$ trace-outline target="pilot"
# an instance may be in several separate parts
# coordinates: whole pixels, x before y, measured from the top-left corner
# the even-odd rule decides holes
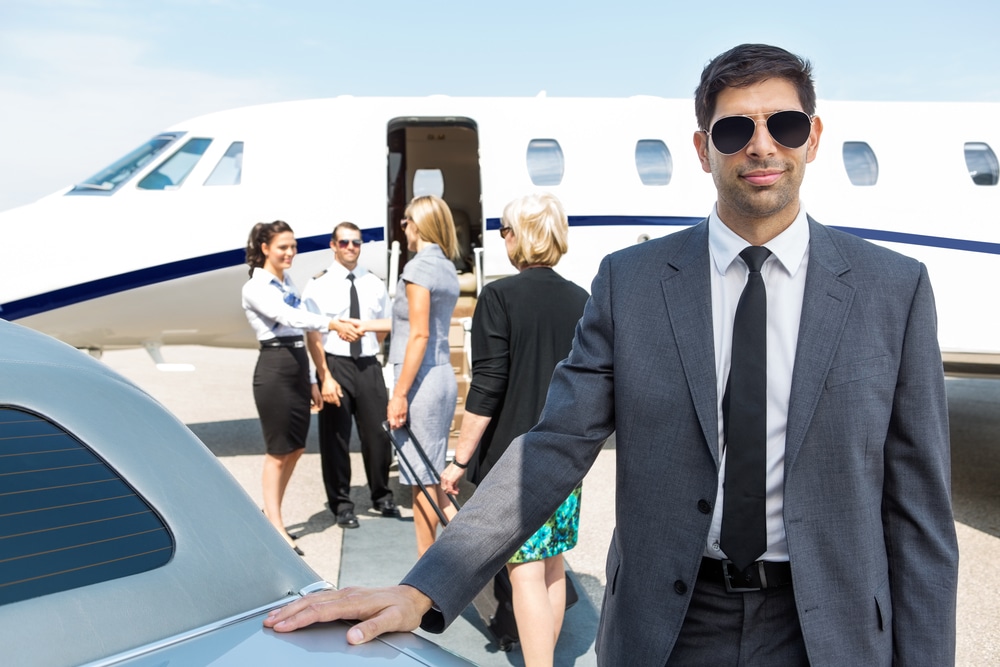
[[[335,227],[330,245],[335,256],[330,267],[310,280],[303,291],[303,297],[311,309],[333,318],[332,334],[310,339],[312,357],[317,362],[317,377],[323,394],[343,389],[339,404],[326,400],[318,418],[322,473],[329,506],[341,528],[359,528],[354,504],[350,496],[351,468],[349,449],[353,418],[357,423],[364,466],[374,508],[385,517],[399,517],[399,512],[388,485],[391,445],[381,426],[386,414],[387,394],[381,365],[376,358],[382,334],[361,331],[355,321],[389,318],[390,312],[386,288],[382,280],[358,264],[362,245],[361,230],[352,222],[343,222]]]

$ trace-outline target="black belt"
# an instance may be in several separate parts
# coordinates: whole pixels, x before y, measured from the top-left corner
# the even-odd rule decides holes
[[[306,346],[301,336],[292,336],[290,337],[278,337],[266,340],[259,341],[261,349],[270,348],[301,348]]]
[[[699,579],[725,585],[727,592],[744,592],[788,586],[792,584],[791,568],[789,562],[756,561],[741,573],[729,560],[721,560],[703,557],[698,574]]]

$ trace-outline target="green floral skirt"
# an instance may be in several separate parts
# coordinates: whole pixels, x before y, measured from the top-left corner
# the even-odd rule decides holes
[[[577,487],[538,531],[528,539],[509,561],[516,564],[541,560],[555,556],[576,546],[578,537],[581,491],[583,487]]]

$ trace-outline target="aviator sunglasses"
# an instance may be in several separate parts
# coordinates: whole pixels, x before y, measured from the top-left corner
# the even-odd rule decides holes
[[[341,248],[346,248],[350,245],[352,245],[356,248],[361,248],[363,241],[360,239],[339,239],[336,244]]]
[[[739,152],[747,146],[753,138],[758,122],[753,117],[745,115],[734,115],[718,119],[707,132],[718,152],[724,155],[732,155]],[[804,112],[796,110],[783,110],[769,113],[764,120],[768,131],[774,141],[786,148],[795,149],[805,144],[810,134],[813,118]]]

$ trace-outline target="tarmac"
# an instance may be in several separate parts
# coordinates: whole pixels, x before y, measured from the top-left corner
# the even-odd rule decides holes
[[[1000,547],[1000,386],[1000,380],[949,378],[947,384],[951,422],[953,503],[961,555],[957,615],[957,665],[975,667],[1000,664]],[[159,372],[144,350],[105,351],[104,362],[142,387],[184,422],[202,440],[257,503],[261,503],[260,483],[263,442],[250,388],[257,350],[175,346],[162,349],[166,362],[195,365],[192,372]],[[352,489],[361,528],[346,531],[338,526],[326,506],[319,466],[316,421],[311,427],[306,451],[289,485],[283,509],[289,532],[295,535],[309,565],[322,577],[339,587],[354,585],[389,585],[397,583],[416,558],[410,491],[398,486],[398,473],[394,467],[389,478],[403,516],[389,520],[372,511],[355,436]],[[593,644],[605,582],[605,556],[614,524],[615,449],[613,440],[608,443],[584,482],[579,545],[566,554],[567,567],[580,593],[580,602],[567,612],[556,653],[556,665],[596,666]],[[491,640],[482,621],[471,606],[443,635],[426,635],[439,644],[477,664],[497,667],[524,665],[519,651],[501,652]]]

